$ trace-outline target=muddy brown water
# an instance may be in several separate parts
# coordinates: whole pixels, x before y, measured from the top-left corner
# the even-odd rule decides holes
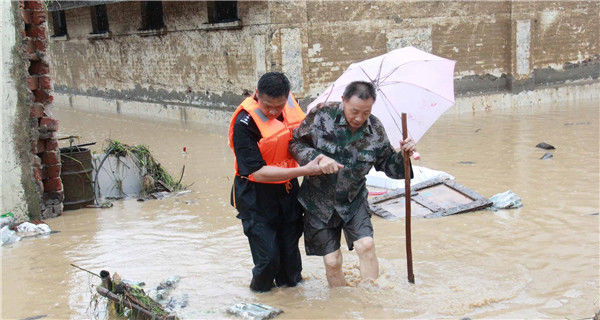
[[[60,135],[81,135],[81,142],[99,141],[93,150],[100,151],[108,137],[130,144],[147,144],[157,158],[173,173],[186,164],[184,182],[192,184],[191,193],[175,198],[143,202],[132,200],[116,201],[111,209],[86,209],[65,212],[61,217],[47,220],[52,229],[61,232],[45,238],[29,239],[2,248],[2,319],[19,319],[40,315],[55,318],[89,319],[91,286],[98,283],[97,279],[68,265],[73,263],[96,272],[104,269],[118,272],[122,278],[145,281],[149,288],[172,275],[182,276],[174,296],[189,295],[189,305],[180,315],[185,318],[225,318],[225,307],[240,301],[258,302],[282,308],[281,319],[308,318],[481,318],[590,318],[599,308],[599,241],[598,218],[599,204],[599,110],[597,101],[574,106],[566,105],[493,111],[474,114],[444,115],[417,145],[423,158],[417,164],[450,173],[461,183],[487,196],[511,189],[523,198],[524,208],[493,212],[488,210],[436,219],[414,219],[412,224],[415,285],[407,284],[403,221],[387,221],[374,216],[375,240],[382,271],[377,287],[355,286],[327,289],[321,258],[303,256],[305,282],[297,288],[280,288],[264,294],[254,294],[248,288],[252,263],[248,245],[234,211],[228,203],[232,177],[232,154],[227,146],[225,127],[190,126],[68,110],[54,110],[60,122]],[[349,284],[358,283],[357,257],[344,249],[344,269]],[[542,140],[557,147],[551,160],[539,160],[546,151],[534,147]],[[182,153],[183,145],[189,151],[185,159]]]

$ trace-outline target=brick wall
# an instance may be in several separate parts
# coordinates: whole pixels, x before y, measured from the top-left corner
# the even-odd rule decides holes
[[[33,175],[42,198],[41,217],[46,218],[58,216],[62,213],[62,202],[64,198],[64,193],[60,175],[61,171],[60,154],[56,133],[58,129],[58,120],[51,117],[50,111],[53,100],[52,90],[53,86],[50,76],[50,64],[47,53],[48,47],[48,38],[46,28],[47,13],[43,1],[21,1],[20,5],[25,28],[23,41],[22,52],[27,62],[25,68],[27,89],[29,93],[28,105],[31,128],[37,132],[31,144],[31,160]]]

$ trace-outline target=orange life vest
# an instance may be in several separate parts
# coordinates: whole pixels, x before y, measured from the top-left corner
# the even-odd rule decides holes
[[[288,150],[288,144],[292,137],[292,130],[300,125],[300,124],[306,116],[290,92],[282,113],[283,117],[283,121],[268,118],[259,107],[258,103],[253,96],[246,98],[235,111],[231,119],[229,127],[229,145],[232,149],[235,157],[235,151],[233,145],[233,137],[235,120],[242,109],[248,112],[256,124],[262,136],[258,143],[259,150],[267,165],[288,168],[298,167],[297,162],[293,159]],[[235,161],[235,174],[239,175],[237,163],[237,158]],[[273,182],[266,182],[279,184],[288,182],[288,180]],[[252,174],[247,178],[252,181],[257,182]]]

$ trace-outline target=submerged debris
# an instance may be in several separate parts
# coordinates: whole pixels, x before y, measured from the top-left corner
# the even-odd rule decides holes
[[[241,317],[245,319],[252,320],[261,320],[274,318],[283,312],[283,310],[271,307],[267,305],[256,303],[239,303],[232,306],[227,309],[227,313]]]
[[[115,140],[108,140],[108,145],[104,151],[107,156],[112,155],[118,159],[128,157],[133,161],[140,171],[140,176],[142,177],[141,190],[143,197],[156,192],[166,191],[171,192],[184,190],[185,186],[181,183],[182,177],[177,180],[170,175],[153,157],[148,147],[144,145],[139,145],[131,146]]]
[[[124,317],[131,319],[167,319],[172,320],[177,319],[176,315],[168,311],[163,305],[156,301],[147,294],[144,291],[138,284],[128,281],[123,281],[117,273],[113,273],[112,280],[108,271],[104,270],[100,274],[102,281],[102,286],[95,287],[98,293],[110,300],[109,309],[113,310],[117,316]]]
[[[537,149],[538,148],[544,149],[547,150],[551,150],[555,149],[555,147],[547,143],[543,142],[536,144]]]
[[[0,218],[0,223],[1,227],[0,232],[1,246],[12,244],[22,239],[47,235],[59,232],[57,231],[52,231],[49,226],[40,220],[31,220],[31,222],[27,222],[15,223],[15,218],[12,216],[4,216]]]
[[[522,200],[520,197],[510,190],[495,195],[489,198],[492,203],[493,209],[503,209],[518,208],[522,207]]]

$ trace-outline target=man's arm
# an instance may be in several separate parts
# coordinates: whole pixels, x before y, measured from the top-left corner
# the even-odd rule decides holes
[[[256,126],[247,114],[240,113],[238,120],[244,120],[235,122],[234,129],[234,137],[233,141],[239,175],[243,177],[253,176],[256,181],[261,182],[273,182],[291,179],[299,176],[320,174],[321,172],[318,166],[318,160],[308,163],[302,167],[290,168],[283,168],[272,166],[268,166],[262,157],[257,143],[260,138],[260,134]]]
[[[252,174],[255,180],[259,182],[273,182],[291,179],[296,178],[300,176],[306,176],[317,175],[322,173],[318,163],[323,156],[321,155],[306,164],[306,165],[294,168],[284,168],[266,165],[261,168],[257,171]]]

